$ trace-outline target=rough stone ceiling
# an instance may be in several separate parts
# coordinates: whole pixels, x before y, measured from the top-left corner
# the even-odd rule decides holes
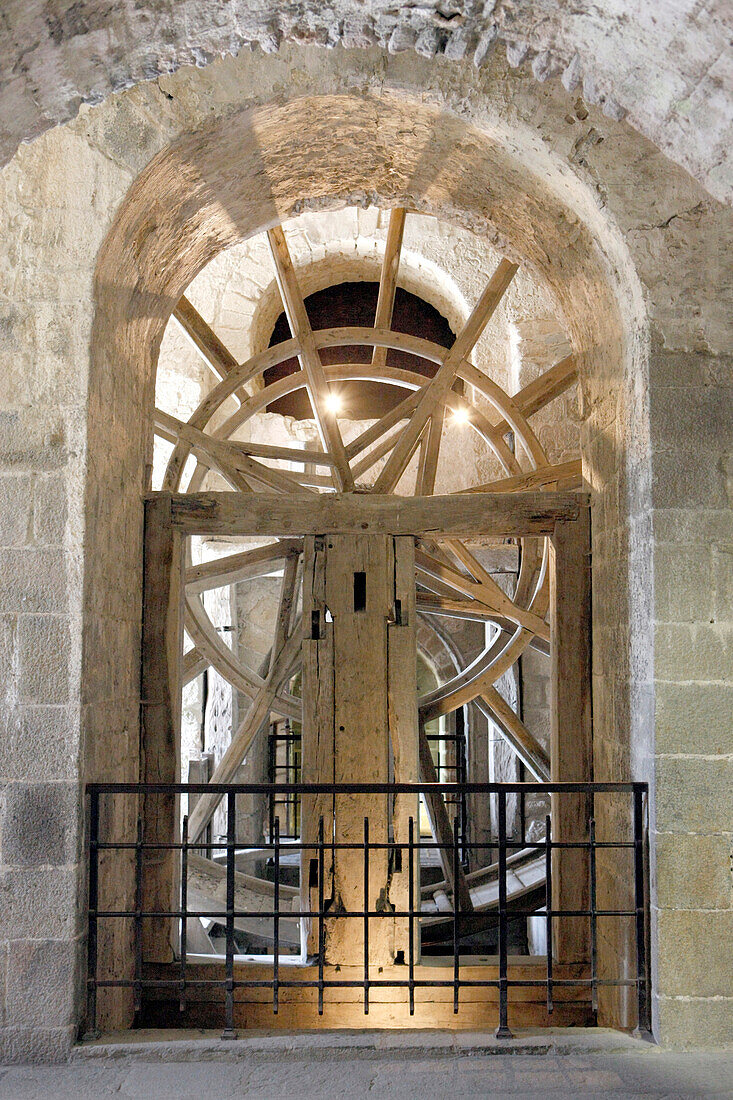
[[[0,16],[0,164],[11,158],[18,144],[75,115],[82,102],[99,102],[112,92],[191,64],[204,65],[214,58],[251,45],[272,53],[286,40],[362,49],[376,44],[393,52],[413,50],[424,56],[442,55],[450,61],[469,56],[480,67],[500,42],[511,65],[529,65],[537,81],[560,78],[568,91],[602,107],[611,117],[624,118],[697,179],[717,198],[730,202],[733,195],[729,133],[733,76],[733,8],[727,0],[579,0],[569,5],[550,0],[350,0],[88,0],[43,2],[36,0],[5,0]]]

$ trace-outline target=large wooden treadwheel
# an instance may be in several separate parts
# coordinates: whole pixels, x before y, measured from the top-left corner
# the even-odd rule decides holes
[[[238,364],[184,297],[174,314],[219,379],[186,423],[156,409],[155,433],[174,444],[162,484],[165,491],[199,492],[212,472],[236,491],[307,496],[322,493],[363,494],[433,495],[446,416],[464,420],[502,466],[503,478],[463,490],[499,493],[576,487],[580,478],[580,460],[552,466],[529,423],[530,417],[574,383],[577,374],[573,356],[563,360],[513,398],[471,362],[469,357],[517,271],[516,265],[503,258],[451,348],[390,330],[406,213],[400,208],[391,212],[374,327],[312,330],[282,228],[270,229],[268,236],[283,304],[293,337]],[[210,664],[251,702],[212,778],[220,783],[230,781],[270,711],[297,718],[301,702],[287,690],[299,663],[301,630],[297,613],[302,539],[285,538],[202,565],[187,564],[184,623],[194,646],[184,660],[184,679],[190,680]],[[423,720],[448,713],[473,700],[490,716],[536,779],[547,779],[549,767],[545,752],[496,690],[495,683],[530,645],[548,652],[548,540],[522,539],[517,582],[511,595],[502,590],[466,543],[455,539],[420,539],[416,551],[417,610],[429,623],[434,616],[478,619],[494,625],[482,654],[418,702]],[[284,563],[277,623],[270,653],[260,669],[252,669],[221,641],[201,599],[204,591],[271,573],[278,562]],[[236,437],[249,420],[279,397],[306,389],[322,446],[308,450],[246,442]],[[332,397],[340,383],[363,379],[410,391],[408,396],[346,445]],[[322,365],[320,350],[357,345],[373,348],[371,364]],[[406,351],[434,365],[431,378],[387,365],[387,349]],[[265,386],[264,372],[297,356],[301,371]],[[222,406],[234,397],[237,410],[225,416]],[[466,397],[454,392],[455,380],[463,380]],[[191,820],[191,833],[195,836],[203,821]]]

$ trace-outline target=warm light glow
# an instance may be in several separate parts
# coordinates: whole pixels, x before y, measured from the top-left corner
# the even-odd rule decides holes
[[[459,406],[453,410],[453,418],[456,423],[462,425],[468,423],[470,418],[468,408],[465,406]]]
[[[329,392],[324,401],[326,411],[333,414],[338,414],[342,408],[342,399],[337,393]]]

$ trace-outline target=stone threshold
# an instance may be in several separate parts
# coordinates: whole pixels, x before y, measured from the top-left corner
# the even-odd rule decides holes
[[[234,1061],[260,1054],[301,1052],[304,1056],[320,1057],[331,1051],[414,1053],[437,1056],[449,1054],[510,1056],[515,1055],[560,1056],[605,1053],[642,1053],[657,1049],[654,1044],[624,1032],[603,1028],[558,1028],[554,1029],[517,1029],[511,1039],[497,1039],[492,1031],[404,1030],[315,1030],[294,1032],[257,1030],[241,1031],[235,1040],[223,1040],[220,1031],[196,1030],[148,1030],[113,1032],[76,1044],[70,1055],[70,1062],[104,1059],[114,1060],[132,1058],[138,1061]]]

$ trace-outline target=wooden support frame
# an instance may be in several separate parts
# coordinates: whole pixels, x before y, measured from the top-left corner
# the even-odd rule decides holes
[[[549,536],[552,544],[551,566],[552,746],[551,780],[592,782],[592,740],[590,694],[590,504],[586,494],[559,492],[529,493],[479,493],[458,497],[401,498],[390,496],[319,496],[309,500],[253,493],[153,494],[145,502],[145,561],[142,666],[142,774],[146,782],[177,781],[181,687],[188,666],[198,664],[196,655],[182,661],[184,544],[187,535],[223,534],[307,537],[326,533],[375,534],[427,539],[437,534],[446,539],[484,535]],[[587,854],[583,852],[555,852],[553,908],[580,909],[588,906]],[[176,879],[172,857],[151,855],[145,866],[145,906],[168,907]],[[554,840],[586,840],[590,810],[582,796],[553,806]],[[246,736],[262,720],[294,658],[300,627],[294,627],[264,685]],[[555,956],[561,963],[583,963],[589,956],[589,932],[581,917],[556,937]],[[547,760],[538,756],[517,716],[505,713],[498,727],[530,757],[530,768],[538,778],[547,774]],[[167,806],[156,811],[145,805],[145,839],[171,840],[178,828],[178,807]],[[172,958],[172,928],[146,932],[145,954],[153,962]],[[233,556],[232,569],[246,571],[263,553],[258,550]],[[204,589],[222,563],[187,574]],[[290,540],[278,547],[277,554],[287,558],[300,544]],[[477,702],[500,707],[500,702],[486,690]],[[291,606],[282,616],[283,624],[292,611]],[[284,593],[285,605],[293,600]]]
[[[552,536],[552,567],[550,573],[551,662],[551,780],[591,782],[593,777],[592,711],[591,706],[591,544],[590,511],[585,507],[574,522],[559,521]],[[589,856],[583,849],[554,852],[553,873],[553,908],[574,910],[589,909]],[[592,808],[586,795],[552,798],[553,841],[587,841]],[[559,962],[587,962],[590,957],[590,926],[584,917],[555,923],[555,954]]]
[[[487,536],[522,537],[553,535],[557,521],[575,521],[590,498],[585,494],[562,492],[528,492],[518,494],[486,493],[418,498],[405,498],[388,495],[322,495],[300,499],[266,494],[213,493],[153,494],[149,499],[169,495],[172,524],[185,535],[218,534],[286,537],[332,533],[369,533],[422,536],[439,534],[454,538]]]
[[[141,778],[144,783],[176,783],[182,781],[179,773],[181,716],[184,568],[184,536],[172,521],[170,498],[162,495],[145,502],[143,602],[141,662]],[[143,908],[154,911],[174,908],[174,895],[178,878],[175,855],[169,851],[145,851],[143,858]],[[178,839],[179,809],[177,797],[149,798],[141,809],[146,843],[168,843]],[[143,950],[148,961],[164,962],[173,959],[175,930],[170,922],[143,921]]]

